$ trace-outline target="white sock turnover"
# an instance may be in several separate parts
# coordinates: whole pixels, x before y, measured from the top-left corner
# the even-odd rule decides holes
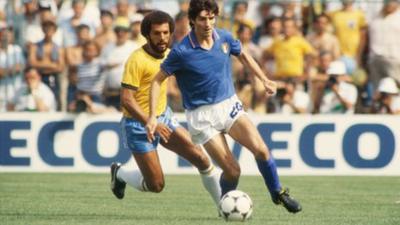
[[[217,206],[218,207],[221,195],[221,190],[219,182],[219,174],[216,169],[213,165],[209,165],[211,166],[205,170],[201,171],[199,171],[200,173],[203,185],[205,188],[209,193]]]
[[[117,173],[117,179],[125,181],[127,184],[140,191],[147,191],[147,187],[145,183],[142,175],[140,171],[141,170],[136,169],[134,170],[130,170],[121,166]]]

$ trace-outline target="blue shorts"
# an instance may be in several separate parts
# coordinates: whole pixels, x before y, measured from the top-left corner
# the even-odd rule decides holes
[[[147,134],[145,126],[139,121],[135,119],[123,117],[121,121],[122,133],[123,143],[125,148],[129,149],[133,153],[144,153],[156,150],[158,144],[160,140],[160,136],[156,134],[156,138],[151,144],[147,139]],[[170,108],[167,108],[166,111],[157,118],[158,122],[167,125],[174,132],[180,125],[174,116]]]

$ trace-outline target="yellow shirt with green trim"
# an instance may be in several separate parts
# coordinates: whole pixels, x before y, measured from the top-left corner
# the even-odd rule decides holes
[[[361,29],[367,25],[364,13],[358,10],[348,11],[339,10],[331,13],[330,16],[335,32],[340,44],[342,54],[348,56],[352,57],[356,56],[360,42],[361,34]]]
[[[126,62],[121,85],[125,88],[129,88],[137,91],[136,92],[134,98],[144,112],[149,113],[149,104],[150,98],[149,98],[151,82],[157,73],[160,69],[160,65],[164,60],[168,54],[170,50],[166,50],[164,58],[160,59],[153,57],[142,48],[139,48],[131,54]],[[158,116],[164,112],[166,108],[167,104],[167,79],[161,85],[160,90],[160,94],[158,98],[158,104],[156,107],[156,115]],[[127,110],[124,108],[122,109],[124,117],[132,118],[132,117]]]

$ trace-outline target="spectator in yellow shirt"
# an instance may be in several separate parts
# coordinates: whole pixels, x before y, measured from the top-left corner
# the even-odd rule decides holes
[[[298,35],[298,31],[294,19],[288,18],[283,21],[284,38],[280,39],[276,39],[271,46],[271,47],[266,50],[266,55],[273,58],[275,61],[276,72],[274,76],[278,79],[295,78],[303,78],[307,77],[307,72],[311,61],[310,57],[314,57],[316,53],[312,46],[302,36]],[[305,66],[305,58],[307,63],[306,62],[307,66]]]
[[[346,61],[351,60],[357,60],[353,63],[358,62],[356,63],[360,64],[362,54],[364,50],[366,41],[366,29],[367,25],[364,13],[360,10],[354,9],[353,4],[354,0],[342,0],[343,6],[341,10],[335,11],[330,14],[331,19],[335,34],[338,38],[342,55],[345,57],[346,69],[348,74],[351,74],[355,67],[355,63],[351,69]],[[352,63],[351,61],[348,63]]]

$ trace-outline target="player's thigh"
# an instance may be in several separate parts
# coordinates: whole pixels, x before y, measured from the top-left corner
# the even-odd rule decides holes
[[[190,136],[186,129],[182,127],[178,127],[171,135],[167,143],[161,141],[160,143],[166,148],[174,152],[187,160],[196,167],[200,170],[205,170],[210,166],[210,162],[205,154],[201,149],[200,146],[196,145],[191,141]]]
[[[207,152],[213,160],[217,161],[216,162],[224,172],[225,176],[238,177],[240,174],[240,167],[238,163],[235,159],[231,151],[230,150],[225,137],[222,133],[216,135],[208,141],[203,145]]]
[[[262,159],[264,160],[269,158],[269,152],[267,147],[258,131],[255,126],[246,115],[241,115],[234,123],[228,133],[233,139],[251,151],[257,159]]]
[[[149,187],[154,186],[158,186],[156,185],[163,186],[164,184],[164,177],[159,158],[158,154],[156,150],[155,150],[144,153],[132,153],[146,183]]]

